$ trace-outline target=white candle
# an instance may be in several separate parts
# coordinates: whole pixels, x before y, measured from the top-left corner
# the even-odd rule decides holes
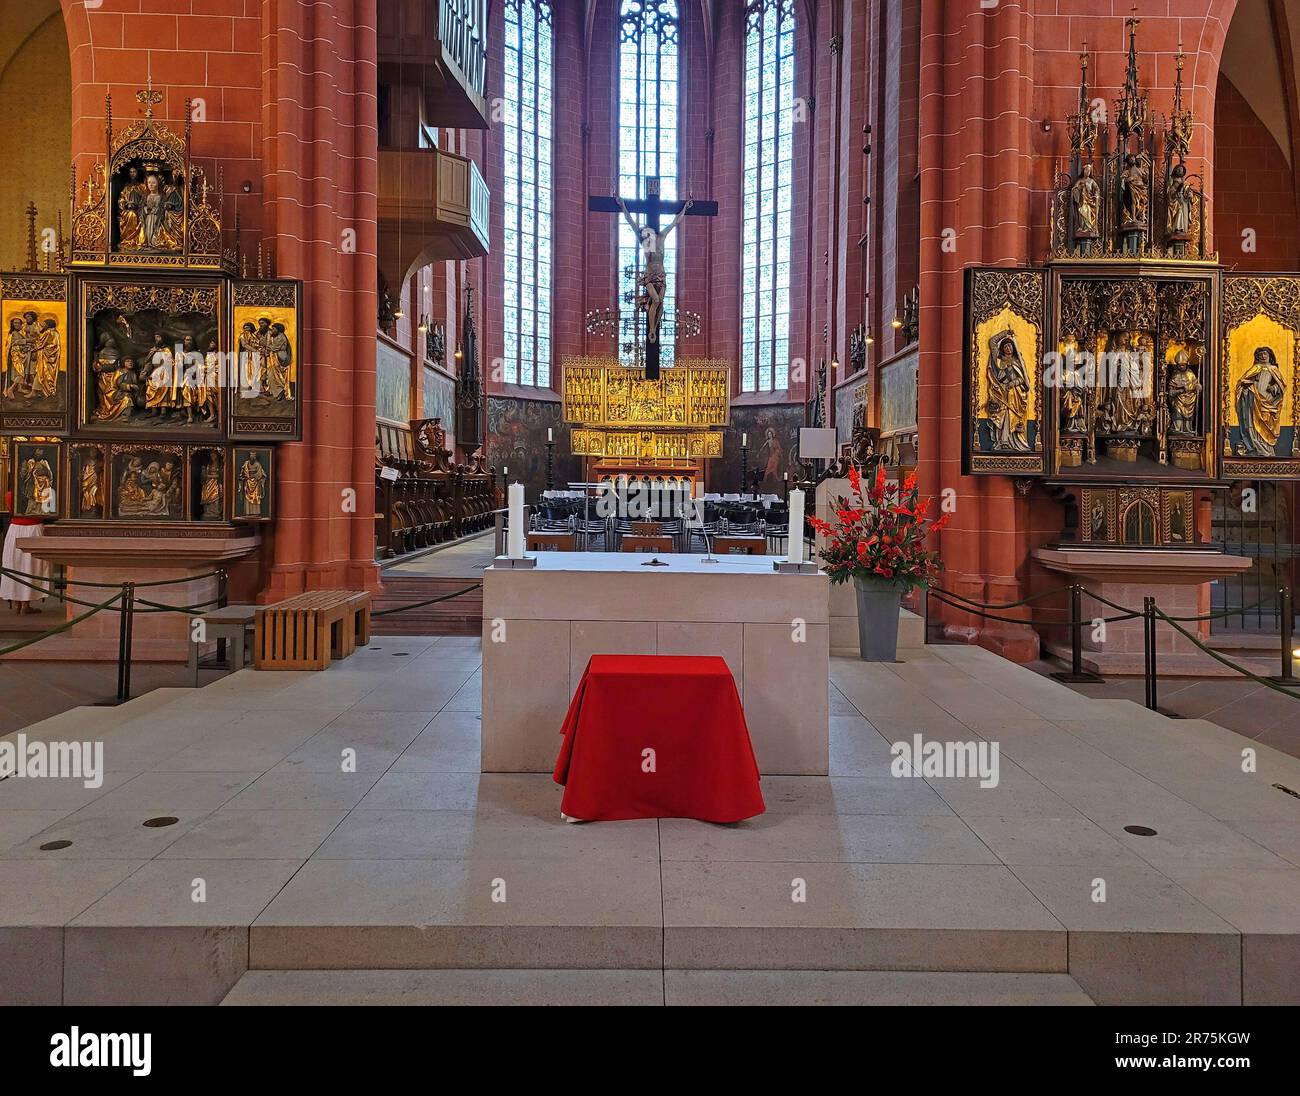
[[[508,475],[508,466],[503,466],[503,477]]]
[[[742,447],[747,447],[747,433],[742,433]]]
[[[512,559],[521,559],[525,556],[524,504],[525,488],[520,482],[509,485],[508,492],[508,557]]]
[[[553,429],[548,427],[548,442],[553,442]]]
[[[788,562],[798,564],[803,563],[803,535],[805,492],[795,487],[789,495],[788,558]]]

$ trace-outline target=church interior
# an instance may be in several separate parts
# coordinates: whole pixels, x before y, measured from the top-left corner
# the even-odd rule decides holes
[[[1300,1001],[1300,645],[1294,638],[1300,535],[1300,0],[232,0],[0,0],[0,627],[0,1004],[606,1004],[1297,1005]]]

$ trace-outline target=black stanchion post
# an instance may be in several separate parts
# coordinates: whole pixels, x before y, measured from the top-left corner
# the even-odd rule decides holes
[[[1071,667],[1068,672],[1057,672],[1050,675],[1056,679],[1065,682],[1099,682],[1103,680],[1100,675],[1083,669],[1082,664],[1082,599],[1083,589],[1080,583],[1073,583],[1070,588],[1070,605]]]
[[[1155,622],[1155,599],[1149,596],[1144,598],[1143,617],[1146,681],[1146,707],[1150,710],[1157,710],[1158,704]]]
[[[127,621],[126,604],[128,584],[122,584],[122,597],[117,604],[119,616],[119,643],[118,666],[117,699],[120,703],[126,699],[126,667],[128,660],[128,652]]]
[[[124,585],[124,597],[122,603],[122,623],[120,661],[121,684],[119,691],[119,700],[123,702],[130,700],[131,682],[132,641],[135,596],[135,584],[129,582]]]
[[[1294,613],[1293,596],[1290,586],[1285,586],[1279,592],[1281,659],[1281,675],[1275,679],[1279,684],[1292,685],[1300,684],[1300,679],[1295,678],[1293,671],[1294,657]]]

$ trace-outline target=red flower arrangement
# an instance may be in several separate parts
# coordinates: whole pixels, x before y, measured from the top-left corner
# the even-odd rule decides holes
[[[909,474],[902,484],[887,482],[882,464],[865,498],[858,468],[851,466],[849,473],[854,499],[836,498],[837,520],[834,525],[814,516],[809,523],[827,539],[820,554],[831,582],[841,583],[855,577],[893,584],[904,590],[924,585],[936,578],[941,568],[938,552],[925,549],[927,535],[944,527],[950,515],[946,512],[933,521],[927,519],[931,498],[919,499],[915,473]]]

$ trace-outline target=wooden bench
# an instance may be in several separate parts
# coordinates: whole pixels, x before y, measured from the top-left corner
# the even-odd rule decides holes
[[[231,605],[209,611],[196,618],[203,622],[202,641],[189,640],[188,667],[195,688],[199,683],[199,668],[203,663],[200,651],[205,644],[217,642],[216,661],[206,664],[204,668],[223,668],[235,673],[243,668],[246,660],[247,634],[254,624],[257,611],[256,605]]]
[[[255,667],[259,670],[321,670],[327,668],[333,658],[344,658],[351,654],[357,645],[366,646],[370,641],[371,598],[367,592],[323,590],[307,592],[278,603],[258,608],[256,612],[254,650]]]

